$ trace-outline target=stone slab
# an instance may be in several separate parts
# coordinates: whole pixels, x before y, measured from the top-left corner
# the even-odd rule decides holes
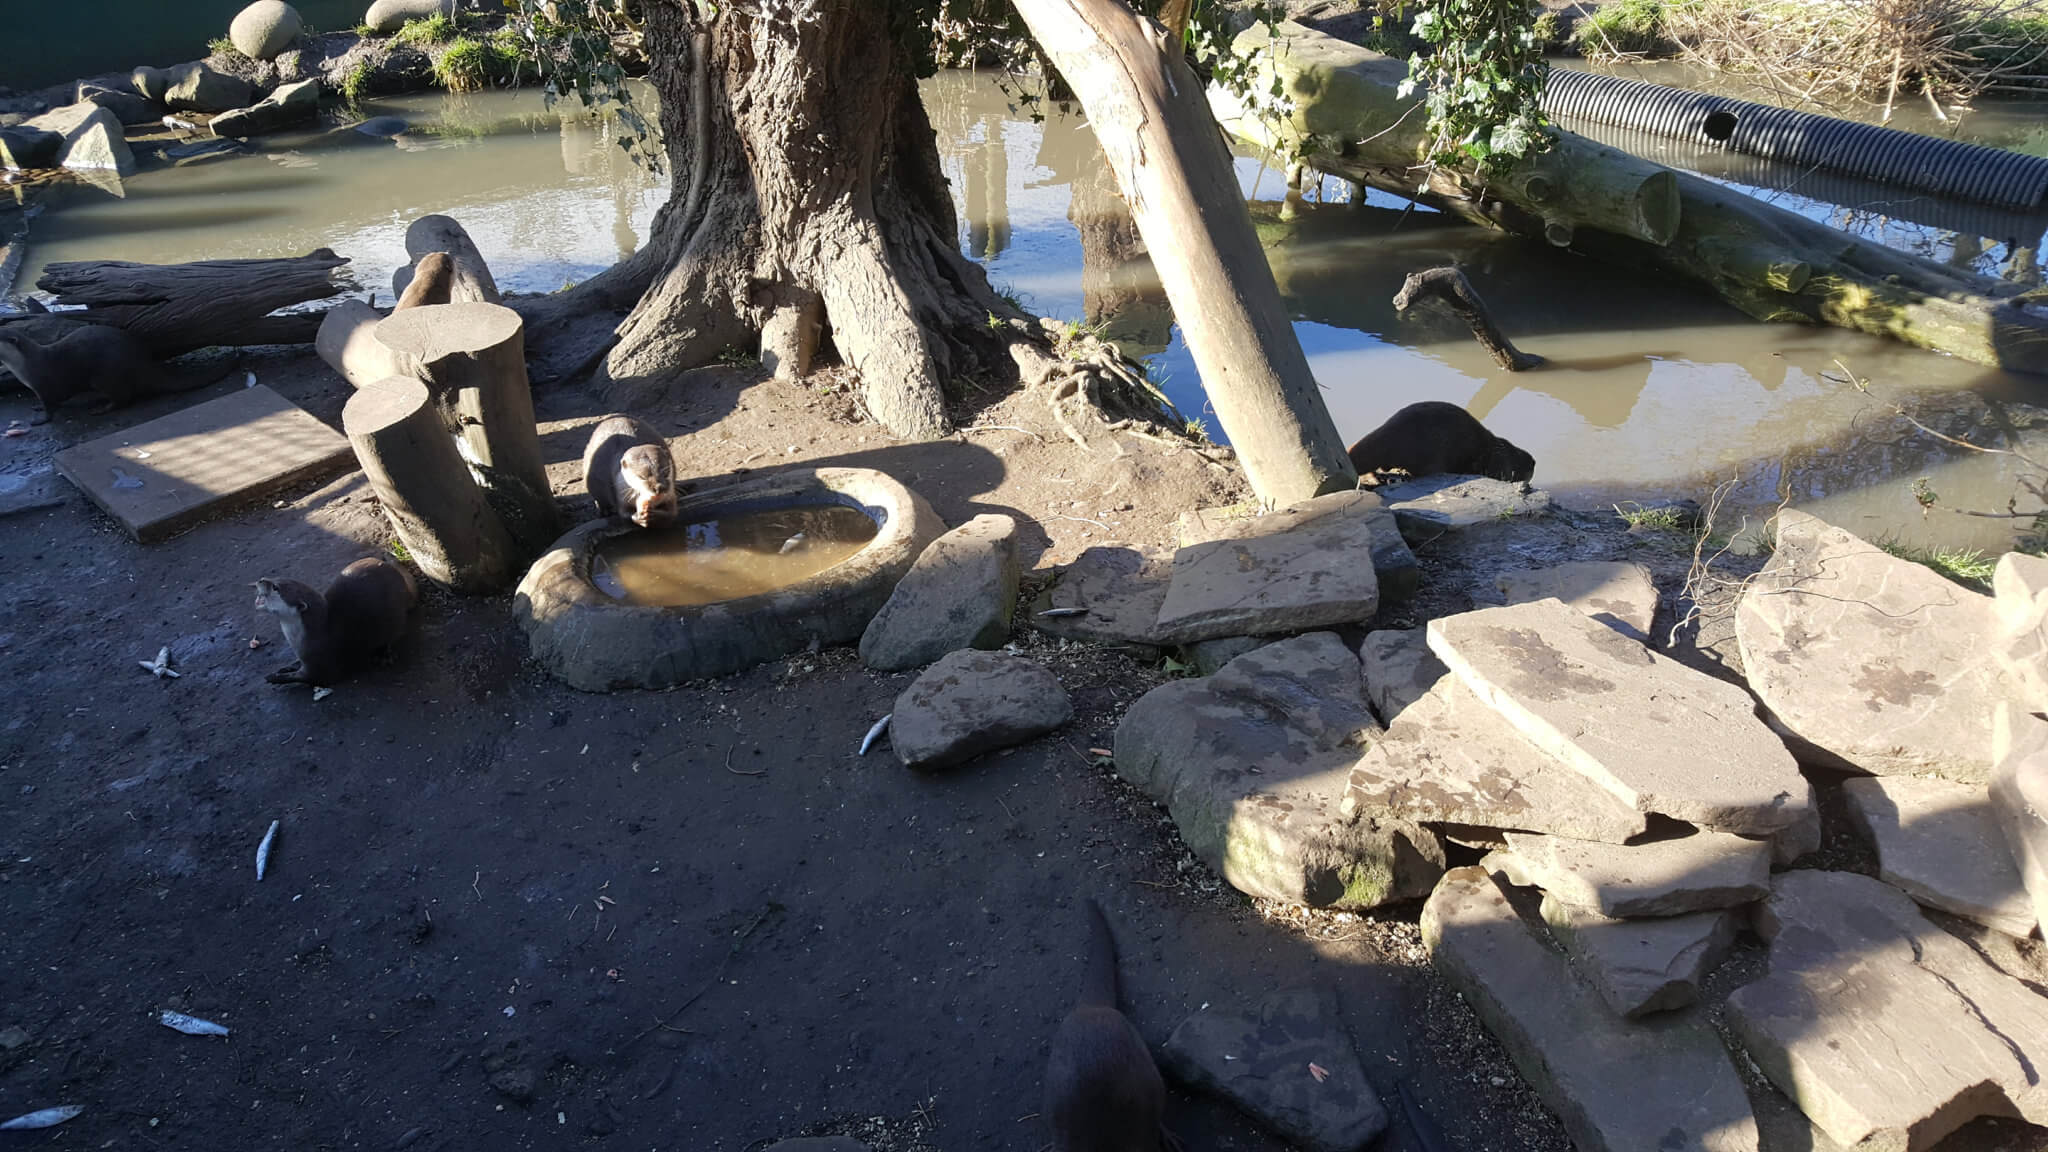
[[[1577,771],[1537,747],[1447,671],[1426,646],[1422,629],[1369,633],[1362,648],[1368,695],[1389,719],[1387,731],[1374,737],[1349,774],[1341,811],[1348,816],[1367,815],[1499,829],[1510,828],[1618,843],[1644,833],[1648,819]]]
[[[159,541],[295,484],[330,479],[356,466],[352,450],[346,438],[267,387],[258,384],[57,453],[58,471],[142,544]]]
[[[1410,545],[1418,546],[1449,533],[1478,528],[1512,519],[1548,516],[1554,504],[1549,493],[1520,484],[1473,476],[1441,475],[1413,479],[1375,489],[1394,515],[1400,533]]]
[[[905,765],[924,772],[960,765],[986,752],[1016,745],[1060,728],[1073,718],[1072,702],[1055,676],[1044,667],[1018,656],[972,650],[953,651],[924,671],[895,701],[889,733],[892,745]]]
[[[1497,576],[1497,586],[1508,605],[1555,598],[1638,642],[1648,642],[1658,603],[1658,593],[1649,569],[1640,564],[1623,561],[1576,561],[1550,567],[1503,572]]]
[[[1990,795],[1993,816],[2029,897],[2032,908],[2044,934],[2048,934],[2048,720],[2010,705],[2002,705],[1998,723],[2000,760],[1991,784]]]
[[[25,473],[0,473],[0,519],[60,507],[66,502],[69,489],[62,485],[46,465],[41,471]]]
[[[1841,785],[1847,813],[1877,853],[1879,878],[1910,895],[1919,904],[1954,914],[2017,937],[2031,935],[2037,919],[1985,788],[1925,777],[1855,778]]]
[[[1771,849],[1767,842],[1696,829],[1688,834],[1627,845],[1606,844],[1512,831],[1507,834],[1508,849],[1487,857],[1487,865],[1506,874],[1515,884],[1537,887],[1557,899],[1613,918],[1662,917],[1734,907],[1761,899],[1770,892]]]
[[[1930,1148],[1976,1116],[2008,1116],[2048,1124],[2048,1082],[2037,1070],[2048,1066],[2048,999],[1989,965],[1967,944],[1928,922],[1908,896],[1879,880],[1850,873],[1798,870],[1778,875],[1772,896],[1758,910],[1755,927],[1770,944],[1769,973],[1731,994],[1723,1016],[1747,1055],[1826,1135],[1849,1148],[1913,1151]]]
[[[1994,608],[2000,625],[1992,653],[2014,686],[2014,694],[2034,712],[2048,711],[2048,558],[2008,552],[1995,567],[1993,579]]]
[[[1180,548],[1223,539],[1239,539],[1295,529],[1326,516],[1361,520],[1370,540],[1370,553],[1383,600],[1407,600],[1419,589],[1420,566],[1401,534],[1391,511],[1376,492],[1356,490],[1329,494],[1260,515],[1247,505],[1200,509],[1181,514],[1176,526]]]
[[[1246,533],[1182,547],[1175,554],[1168,590],[1157,620],[1157,635],[1170,642],[1185,643],[1228,636],[1296,633],[1370,620],[1380,604],[1377,576],[1369,560],[1371,548],[1370,520],[1354,511],[1350,511],[1278,513],[1256,519]]]
[[[59,133],[43,128],[22,125],[0,127],[0,167],[19,169],[38,169],[56,166],[64,141]]]
[[[270,96],[251,106],[223,113],[213,118],[207,128],[218,137],[243,137],[276,131],[317,117],[321,84],[316,78],[278,86]]]
[[[248,81],[216,70],[201,61],[193,61],[166,69],[166,86],[162,102],[175,111],[190,111],[218,113],[246,107],[254,101],[254,88]]]
[[[1618,1018],[1557,952],[1543,944],[1484,868],[1467,867],[1448,872],[1425,906],[1420,927],[1434,964],[1502,1044],[1520,1072],[1564,1126],[1579,1152],[1658,1152],[1665,1149],[1710,1152],[1756,1152],[1759,1146],[1756,1122],[1739,1075],[1719,1037],[1694,1008],[1668,1012],[1635,1022]]]
[[[1183,658],[1202,676],[1212,675],[1237,657],[1271,642],[1265,638],[1240,636],[1201,641],[1183,647]]]
[[[1546,894],[1541,902],[1541,915],[1580,971],[1617,1015],[1632,1019],[1688,1006],[1698,1001],[1702,980],[1728,954],[1737,932],[1738,915],[1730,909],[1654,918],[1613,919]]]
[[[1443,868],[1443,849],[1432,833],[1408,821],[1370,818],[1348,819],[1340,811],[1347,773],[1376,722],[1365,705],[1357,658],[1334,634],[1324,632],[1281,640],[1236,658],[1213,676],[1172,682],[1150,691],[1131,706],[1113,738],[1116,771],[1168,810],[1189,850],[1242,893],[1306,905],[1359,909],[1426,895]]]
[[[1781,740],[1756,717],[1750,694],[1651,651],[1556,600],[1545,600],[1434,619],[1427,626],[1429,646],[1469,688],[1543,749],[1591,778],[1640,812],[1658,813],[1716,830],[1765,836],[1799,821],[1812,803],[1811,790]]]
[[[1006,643],[1018,595],[1021,568],[1015,520],[1005,514],[979,515],[928,544],[866,629],[858,645],[862,662],[871,668],[894,671],[924,666],[953,651],[966,648],[995,649]]]
[[[1325,991],[1298,987],[1270,995],[1249,1016],[1208,1009],[1195,1012],[1173,1030],[1162,1051],[1165,1070],[1181,1082],[1228,1099],[1261,1124],[1307,1152],[1363,1152],[1386,1129],[1389,1116],[1364,1073],[1333,998]]]
[[[117,114],[92,102],[80,102],[48,112],[28,121],[26,126],[55,133],[62,138],[57,160],[57,166],[82,171],[104,170],[125,176],[133,173],[135,166],[133,154],[125,139],[125,131]]]
[[[1815,762],[1880,775],[1933,774],[1980,785],[1989,779],[1991,710],[2011,690],[1992,653],[1997,620],[1992,598],[1968,591],[1921,565],[1895,557],[1810,515],[1787,509],[1777,514],[1777,546],[1769,563],[1742,595],[1736,618],[1737,637],[1748,682],[1777,728],[1802,742],[1802,755]]]
[[[1134,645],[1147,650],[1168,646],[1157,638],[1157,619],[1166,595],[1171,572],[1171,556],[1120,546],[1099,546],[1084,550],[1074,561],[1058,569],[1058,579],[1049,592],[1030,604],[1029,622],[1036,630],[1067,639],[1113,645]],[[1052,616],[1043,615],[1047,610],[1079,614]]]

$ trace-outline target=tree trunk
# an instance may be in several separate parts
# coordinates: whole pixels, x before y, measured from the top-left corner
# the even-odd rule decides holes
[[[343,428],[390,523],[422,573],[463,594],[490,594],[504,589],[517,572],[516,549],[458,452],[424,383],[408,377],[395,377],[366,384],[350,397],[343,414]]]
[[[332,296],[339,290],[332,273],[349,261],[325,248],[297,258],[204,261],[175,265],[152,265],[118,261],[65,262],[50,265],[36,284],[56,296],[58,304],[87,306],[85,310],[67,313],[71,318],[124,328],[158,356],[170,356],[204,347],[313,342],[322,318],[318,312],[271,316],[273,309]]]
[[[1217,415],[1243,462],[1248,479],[1260,498],[1284,505],[1356,485],[1356,477],[1279,297],[1202,86],[1159,25],[1112,0],[1014,0],[1035,38],[1078,95],[1102,143],[1153,257]]]

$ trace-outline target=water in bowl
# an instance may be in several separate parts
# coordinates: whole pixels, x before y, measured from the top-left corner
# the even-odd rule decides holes
[[[878,524],[860,509],[841,505],[814,505],[767,509],[613,537],[600,544],[592,563],[592,581],[607,595],[634,604],[668,607],[700,605],[758,594],[795,584],[834,566],[864,548],[877,535]]]

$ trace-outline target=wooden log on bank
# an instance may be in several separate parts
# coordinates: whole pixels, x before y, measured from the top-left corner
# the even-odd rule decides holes
[[[323,317],[318,313],[271,315],[276,309],[333,296],[345,287],[333,274],[350,261],[324,248],[297,258],[218,260],[172,265],[153,265],[119,261],[62,262],[50,265],[37,280],[38,287],[55,295],[60,305],[84,305],[86,309],[66,314],[77,319],[124,328],[160,358],[207,347],[313,342]]]
[[[408,377],[393,377],[361,386],[344,406],[343,427],[391,525],[422,574],[464,595],[501,592],[522,569],[520,554],[464,462],[425,383]]]
[[[1545,361],[1543,357],[1521,351],[1501,332],[1461,269],[1446,266],[1410,274],[1392,302],[1397,312],[1404,312],[1417,303],[1430,299],[1438,300],[1470,326],[1476,338],[1505,371],[1517,372],[1541,366]]]
[[[1987,365],[2035,373],[2048,372],[2048,319],[2013,300],[2017,286],[1894,251],[1713,183],[1560,131],[1552,150],[1488,182],[1456,169],[1426,165],[1427,130],[1420,96],[1398,97],[1406,64],[1289,22],[1276,43],[1258,26],[1238,37],[1239,51],[1258,54],[1262,89],[1277,79],[1295,105],[1289,122],[1270,126],[1245,113],[1234,96],[1212,88],[1211,101],[1227,130],[1269,149],[1303,142],[1310,166],[1432,206],[1468,221],[1578,249],[1633,270],[1667,274],[1699,282],[1756,319],[1831,324],[1892,338]]]
[[[405,246],[412,262],[393,273],[393,297],[403,301],[424,260],[437,253],[450,261],[447,299],[427,299],[429,303],[449,302],[500,303],[501,296],[486,262],[465,229],[451,217],[435,214],[418,218],[406,229]]]
[[[375,339],[375,330],[386,314],[365,301],[349,299],[326,311],[314,341],[317,354],[357,389],[390,376],[403,374],[403,369],[393,352]],[[418,260],[414,276],[391,311],[395,312],[414,307],[452,302],[457,279],[456,263],[446,253],[430,253]]]
[[[528,555],[538,555],[554,541],[561,526],[540,449],[525,361],[522,322],[518,314],[498,304],[455,303],[419,307],[392,314],[374,327],[374,338],[393,354],[403,374],[423,381],[442,414],[444,423],[514,542]]]

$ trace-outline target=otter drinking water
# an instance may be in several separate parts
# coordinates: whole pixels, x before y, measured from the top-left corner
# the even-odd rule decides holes
[[[1424,401],[1403,408],[1349,449],[1349,456],[1358,474],[1399,471],[1415,476],[1450,474],[1480,475],[1507,482],[1526,482],[1533,476],[1535,458],[1507,440],[1491,433],[1464,408],[1443,401]]]
[[[40,344],[23,334],[0,326],[0,362],[40,401],[45,413],[31,424],[46,423],[61,406],[80,396],[99,396],[96,412],[108,411],[146,396],[195,390],[223,378],[227,373],[183,377],[165,372],[140,341],[124,329],[98,324],[83,324],[48,345]]]
[[[1164,1083],[1140,1034],[1118,1008],[1117,958],[1114,940],[1100,907],[1092,899],[1087,902],[1089,921],[1088,967],[1081,996],[1054,1036],[1046,1075],[1044,1109],[1053,1130],[1053,1152],[1156,1152],[1174,1146],[1164,1127]]]
[[[665,440],[647,425],[626,415],[611,415],[600,421],[594,429],[583,459],[585,484],[600,516],[626,516],[642,528],[665,525],[677,515],[673,457]]]
[[[418,592],[412,576],[402,567],[378,557],[368,557],[348,564],[323,593],[293,580],[261,579],[254,584],[256,609],[277,616],[285,637],[300,661],[269,676],[271,683],[306,683],[325,688],[362,670],[406,633]]]

